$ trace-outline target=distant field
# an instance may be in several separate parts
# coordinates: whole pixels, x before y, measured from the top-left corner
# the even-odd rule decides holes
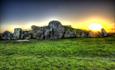
[[[32,40],[29,42],[23,42],[19,43],[12,41],[0,41],[0,70],[115,70],[115,37],[110,37],[106,38],[77,38],[71,39],[53,40],[42,40],[38,41],[36,40]]]

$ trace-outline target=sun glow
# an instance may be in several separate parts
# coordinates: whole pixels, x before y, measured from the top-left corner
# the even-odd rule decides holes
[[[115,31],[112,30],[115,29],[114,26],[115,23],[112,21],[106,18],[94,17],[90,17],[88,18],[87,18],[83,20],[77,21],[79,22],[74,22],[73,27],[76,28],[87,30],[98,31],[100,31],[101,28],[103,28],[108,32],[115,32]]]
[[[102,29],[102,25],[101,24],[93,23],[89,25],[89,29],[93,31],[100,31]]]

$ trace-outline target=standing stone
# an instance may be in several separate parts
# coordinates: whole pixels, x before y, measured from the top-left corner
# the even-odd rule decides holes
[[[38,27],[38,29],[33,30],[35,29],[32,30],[32,34],[34,39],[44,39],[44,27]]]
[[[50,39],[51,35],[51,32],[49,27],[47,26],[46,26],[42,29],[44,29],[44,38],[46,39]]]
[[[48,27],[49,25],[50,38],[51,39],[59,39],[63,37],[64,32],[64,28],[60,22],[58,21],[52,20],[54,21],[50,21]]]
[[[21,39],[22,31],[22,29],[20,28],[15,28],[14,31],[14,39]]]
[[[2,33],[0,33],[0,40],[2,40]]]
[[[3,32],[2,37],[3,40],[12,40],[13,36],[13,34],[8,31],[4,31],[6,32]]]
[[[33,25],[31,27],[32,30],[30,31],[32,35],[32,38],[35,39],[41,39],[39,38],[41,34],[40,33],[41,27],[40,27]]]
[[[42,26],[41,28],[37,30],[36,34],[36,38],[39,39],[44,39],[44,30]]]
[[[84,38],[88,37],[89,31],[83,30],[81,30],[80,37]]]
[[[86,37],[86,36],[85,32],[81,32],[81,37]]]
[[[77,38],[81,37],[82,30],[78,29],[75,29],[76,35],[76,37],[79,37]]]
[[[107,33],[103,27],[101,30],[101,35],[102,37],[106,37],[107,35]]]
[[[64,38],[72,38],[76,37],[76,32],[72,27],[68,26],[63,26],[65,27]]]
[[[27,39],[25,40],[31,39],[31,35],[30,31],[23,31],[21,35],[21,39]]]

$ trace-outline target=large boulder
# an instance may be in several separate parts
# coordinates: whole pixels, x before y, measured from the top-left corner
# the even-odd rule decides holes
[[[32,38],[37,39],[43,39],[44,37],[44,28],[42,27],[34,26],[30,28],[32,28],[31,35],[32,33]]]
[[[107,35],[107,33],[103,27],[101,30],[101,35],[102,37],[106,37]]]
[[[76,37],[76,33],[75,29],[74,29],[70,26],[64,26],[65,29],[64,34],[64,38],[72,38]]]
[[[45,26],[44,28],[43,26],[44,36],[45,39],[50,39],[51,35],[51,31],[49,27],[48,26]]]
[[[39,29],[38,29],[35,35],[36,35],[36,39],[44,39],[44,28],[42,27]]]
[[[31,28],[32,30],[36,30],[40,29],[40,27],[35,25],[32,25]]]
[[[62,27],[62,26],[61,22],[54,20],[52,21],[50,21],[48,26],[53,29],[58,29],[56,28]]]
[[[89,37],[88,34],[89,36],[89,31],[83,30],[81,30],[80,37],[84,38]]]
[[[21,38],[22,39],[31,39],[32,36],[30,31],[22,31]]]
[[[4,32],[3,32],[1,36],[3,40],[12,40],[13,38],[13,34],[11,32],[7,31],[6,31]]]
[[[38,26],[34,25],[32,25],[31,28],[33,30],[30,31],[32,35],[32,38],[35,39],[36,37],[36,33],[38,29]]]
[[[48,27],[49,25],[50,38],[51,39],[59,39],[63,37],[64,33],[64,28],[60,22],[58,21],[52,20],[54,21],[50,21]]]
[[[14,31],[14,39],[21,39],[22,31],[22,29],[20,28],[15,28]]]
[[[0,33],[0,40],[2,40],[2,33]]]
[[[76,37],[81,37],[82,31],[81,29],[75,29],[76,33]]]

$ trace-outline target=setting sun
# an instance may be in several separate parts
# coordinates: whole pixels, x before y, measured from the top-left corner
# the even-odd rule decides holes
[[[94,17],[85,18],[84,20],[79,20],[81,21],[72,22],[74,23],[70,25],[72,25],[72,27],[81,29],[86,30],[99,31],[103,28],[104,29],[108,32],[115,32],[114,29],[115,29],[114,26],[115,23],[112,21],[111,21],[108,19],[107,18],[94,16]]]
[[[93,23],[89,25],[89,29],[93,31],[100,31],[102,29],[102,25],[100,24]]]

